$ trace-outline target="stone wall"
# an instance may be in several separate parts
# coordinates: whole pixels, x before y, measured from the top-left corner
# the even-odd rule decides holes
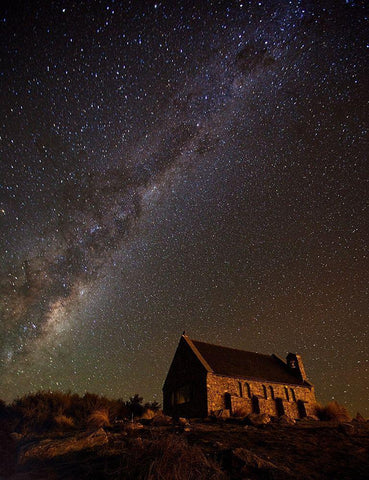
[[[215,412],[220,410],[229,409],[232,413],[243,410],[246,414],[259,411],[274,416],[284,414],[292,418],[297,418],[304,415],[303,410],[306,410],[306,414],[310,415],[314,413],[315,396],[313,387],[293,385],[286,385],[278,383],[263,382],[223,376],[211,373],[207,373],[207,379],[208,401],[208,413]]]

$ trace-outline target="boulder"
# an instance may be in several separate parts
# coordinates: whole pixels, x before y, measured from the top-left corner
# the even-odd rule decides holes
[[[125,425],[125,430],[129,432],[129,431],[133,431],[138,430],[143,428],[143,424],[139,422],[130,422]]]
[[[269,478],[275,480],[291,480],[296,478],[288,468],[284,466],[278,466],[271,462],[260,457],[249,450],[242,448],[237,448],[231,451],[231,467],[233,472],[239,472],[244,476],[254,478]]]
[[[186,418],[180,417],[179,416],[178,423],[181,426],[188,426],[190,425],[189,421]]]
[[[364,417],[363,417],[358,411],[354,420],[357,422],[361,423],[365,423],[366,421]]]
[[[319,418],[315,415],[310,415],[304,418],[308,421],[319,421]]]
[[[39,442],[34,442],[27,443],[20,448],[18,454],[18,463],[23,464],[32,459],[48,459],[67,454],[68,453],[103,445],[108,443],[108,436],[102,427],[93,433],[75,435],[60,439],[46,439]]]
[[[212,417],[216,419],[225,419],[230,418],[230,410],[228,409],[220,409],[212,412]]]
[[[10,433],[10,439],[11,437],[14,441],[18,441],[22,439],[23,437],[23,435],[19,433],[15,432],[11,432],[13,433]]]
[[[340,423],[338,427],[339,431],[346,434],[347,435],[351,435],[355,433],[355,428],[353,424],[346,422],[342,423]]]
[[[269,424],[271,421],[271,417],[267,414],[258,414],[252,413],[247,416],[245,420],[247,424],[254,426],[257,426]]]
[[[163,414],[157,414],[159,415],[155,415],[152,419],[152,425],[159,426],[168,426],[172,424],[172,418]]]
[[[283,415],[278,418],[278,423],[281,425],[293,425],[297,422],[292,418],[287,416],[287,415]]]

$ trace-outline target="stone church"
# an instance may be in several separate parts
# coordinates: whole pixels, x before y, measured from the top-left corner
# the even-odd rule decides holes
[[[287,415],[292,418],[301,418],[314,414],[315,396],[313,385],[308,381],[300,355],[289,353],[285,361],[277,356],[254,353],[206,343],[191,339],[183,333],[176,351],[163,387],[163,405],[164,413],[171,416],[192,417],[204,417],[222,412],[234,414],[241,411],[248,413],[266,413],[273,416]]]

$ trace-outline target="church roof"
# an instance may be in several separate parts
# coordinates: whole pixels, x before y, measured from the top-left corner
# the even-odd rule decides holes
[[[207,343],[191,339],[184,335],[183,337],[207,370],[217,374],[228,376],[265,381],[300,385],[304,384],[302,378],[297,374],[290,370],[285,362],[275,355],[268,355],[245,351]]]

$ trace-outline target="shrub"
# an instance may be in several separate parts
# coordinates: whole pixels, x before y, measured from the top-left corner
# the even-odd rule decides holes
[[[139,417],[151,405],[155,411],[159,405],[155,402],[142,405],[143,398],[136,394],[127,401],[120,399],[114,400],[92,393],[87,393],[82,396],[73,393],[50,392],[38,392],[34,394],[29,394],[17,399],[9,406],[0,401],[0,419],[6,419],[12,430],[25,434],[30,433],[39,433],[54,429],[78,427],[83,428],[87,425],[106,426],[110,425],[109,418],[129,418],[133,415]]]
[[[124,403],[127,408],[130,416],[140,417],[143,413],[144,411],[144,407],[142,404],[143,398],[141,397],[137,394],[133,395],[135,396],[129,398],[131,399]]]
[[[321,420],[326,420],[347,421],[352,420],[347,409],[336,401],[333,401],[324,406],[317,404],[316,409],[316,413],[317,417]]]
[[[88,426],[97,428],[106,427],[110,426],[109,413],[110,412],[106,409],[100,409],[92,412],[89,416],[87,420],[87,422]]]

